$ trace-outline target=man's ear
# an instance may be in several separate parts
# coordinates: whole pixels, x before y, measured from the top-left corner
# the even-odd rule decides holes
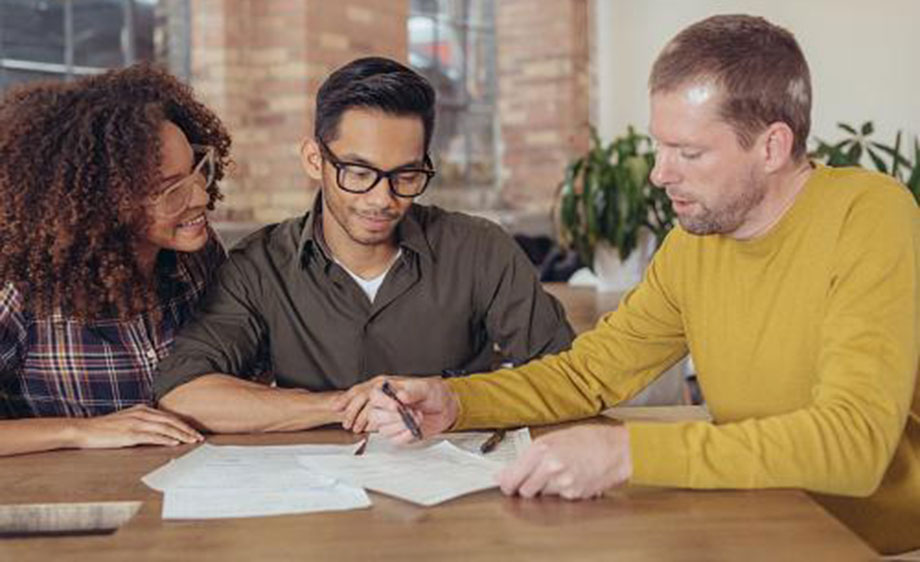
[[[785,167],[793,158],[794,141],[795,139],[794,134],[789,125],[783,122],[774,122],[768,126],[762,135],[764,143],[764,170],[768,173],[773,173]]]
[[[307,175],[312,179],[318,181],[322,180],[322,167],[323,161],[319,146],[316,140],[312,138],[305,138],[302,143],[300,148],[301,164]]]

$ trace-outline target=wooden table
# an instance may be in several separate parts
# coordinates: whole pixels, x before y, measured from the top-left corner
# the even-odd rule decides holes
[[[504,497],[496,490],[481,492],[428,509],[372,493],[373,508],[358,511],[259,518],[182,522],[161,520],[162,496],[140,482],[141,475],[192,449],[188,446],[177,448],[142,448],[108,451],[61,451],[0,459],[0,503],[142,500],[141,511],[115,534],[99,536],[0,539],[0,560],[7,562],[78,560],[97,562],[190,560],[218,562],[280,560],[379,560],[436,562],[442,560],[486,561],[659,560],[873,560],[874,552],[800,491],[700,492],[627,487],[595,501],[569,502],[555,498],[531,500]],[[252,445],[350,442],[355,438],[342,431],[329,429],[278,435],[213,437],[212,443]]]

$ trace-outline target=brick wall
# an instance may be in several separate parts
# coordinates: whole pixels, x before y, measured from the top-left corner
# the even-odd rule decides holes
[[[261,223],[276,221],[304,210],[315,192],[300,167],[298,150],[303,136],[311,131],[316,90],[330,70],[360,55],[379,54],[406,61],[408,0],[196,0],[191,3],[191,83],[202,98],[219,113],[231,130],[237,167],[224,186],[226,197],[216,217],[222,221]],[[588,147],[589,92],[590,88],[588,21],[591,0],[550,0],[534,10],[534,0],[501,0],[496,3],[496,21],[500,179],[494,191],[472,189],[463,194],[444,192],[436,202],[468,210],[503,209],[502,218],[514,227],[523,220],[522,231],[549,232],[549,207],[567,161]]]
[[[336,67],[358,56],[378,54],[405,61],[407,1],[402,0],[196,0],[191,2],[192,84],[202,99],[218,112],[229,128],[234,140],[233,152],[237,165],[223,186],[226,197],[217,214],[219,220],[235,222],[273,222],[300,212],[308,206],[316,187],[310,184],[300,166],[299,147],[304,136],[312,131],[312,117],[316,90],[327,74]]]
[[[588,23],[589,0],[554,0],[540,3],[537,10],[532,0],[500,0],[496,15],[499,115],[502,144],[502,176],[501,199],[509,208],[544,215],[550,207],[565,166],[572,157],[588,148],[589,98],[590,85]]]

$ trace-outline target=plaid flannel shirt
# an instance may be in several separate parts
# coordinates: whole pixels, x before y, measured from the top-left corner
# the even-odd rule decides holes
[[[168,354],[176,331],[188,320],[218,265],[224,261],[227,254],[213,232],[205,248],[195,253],[167,253],[158,265],[162,278],[160,311],[162,320],[154,327],[148,314],[126,321],[101,320],[88,323],[58,315],[37,319],[25,310],[22,296],[10,283],[0,289],[0,417],[85,417],[101,415],[138,404],[151,404],[153,400],[151,384],[158,362]]]

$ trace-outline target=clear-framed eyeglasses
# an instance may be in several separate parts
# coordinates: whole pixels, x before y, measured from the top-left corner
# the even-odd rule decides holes
[[[172,217],[180,214],[187,209],[196,187],[206,191],[214,183],[216,168],[215,162],[216,156],[215,147],[203,145],[192,145],[194,160],[193,170],[189,175],[166,186],[151,197],[148,203],[154,210],[155,214],[164,217]]]
[[[423,161],[424,167],[412,165],[398,167],[391,170],[385,171],[369,165],[343,161],[336,156],[322,140],[317,140],[324,157],[336,169],[336,181],[339,188],[347,192],[357,194],[369,192],[383,179],[387,179],[391,193],[397,197],[412,198],[419,196],[423,193],[436,173],[430,158],[426,153]]]

